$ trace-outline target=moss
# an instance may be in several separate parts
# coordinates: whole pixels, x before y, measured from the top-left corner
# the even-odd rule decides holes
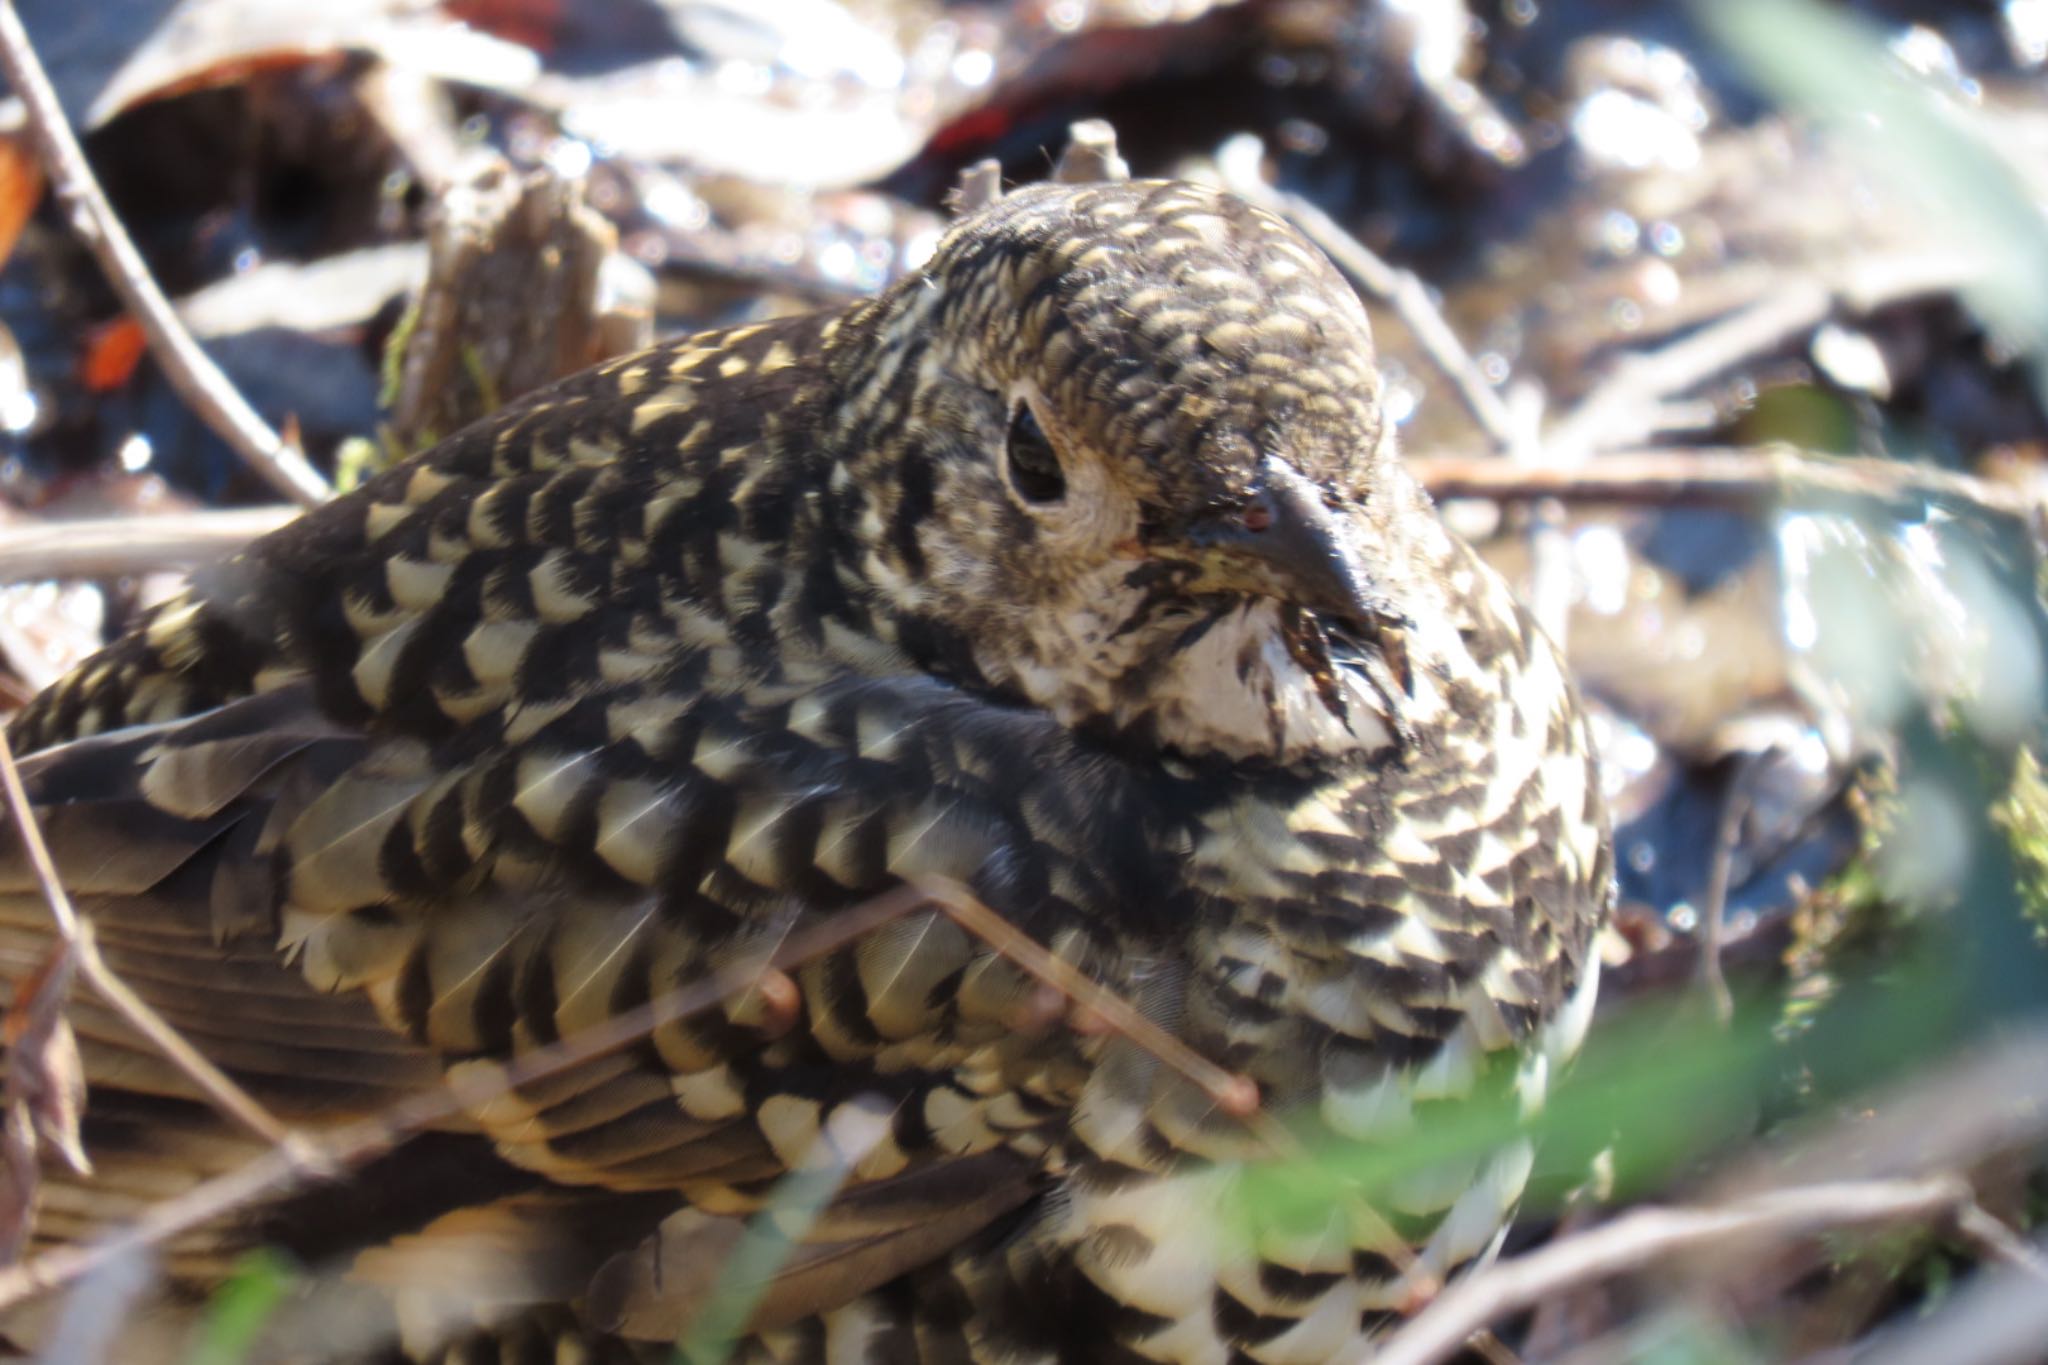
[[[1840,981],[1852,965],[1881,959],[1909,934],[1916,917],[1912,911],[1885,894],[1873,861],[1898,816],[1899,806],[1895,776],[1888,767],[1873,765],[1856,778],[1846,798],[1861,827],[1861,847],[1856,857],[1793,910],[1790,941],[1783,956],[1788,976],[1781,1028],[1796,1033],[1834,998]]]
[[[2023,746],[2019,751],[2005,795],[1992,811],[1992,820],[2005,836],[2016,868],[2016,889],[2022,913],[2032,924],[2036,938],[2048,943],[2048,780],[2031,750]]]

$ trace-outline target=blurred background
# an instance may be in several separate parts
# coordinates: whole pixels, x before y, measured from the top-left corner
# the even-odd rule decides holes
[[[24,0],[16,6],[109,200],[187,327],[245,397],[341,488],[546,380],[660,335],[844,302],[919,268],[965,175],[1016,183],[1105,169],[1223,182],[1293,219],[1346,269],[1373,313],[1392,416],[1418,472],[1564,643],[1600,725],[1621,870],[1621,911],[1607,943],[1606,1029],[1557,1106],[1538,1199],[1510,1251],[1534,1249],[1642,1199],[1712,1199],[1814,1179],[1961,1171],[2007,1238],[2004,1256],[1953,1217],[1880,1238],[1803,1241],[1563,1292],[1505,1332],[1527,1359],[2048,1359],[2048,1292],[2037,1251],[2048,1113],[2048,784],[2038,764],[2048,686],[2039,554],[2048,424],[2048,1],[1190,0]],[[8,100],[0,123],[0,698],[14,706],[89,652],[203,550],[207,514],[277,497],[178,394],[46,185],[23,107]],[[111,517],[135,527],[126,557],[41,560],[73,524],[104,538]],[[1370,1177],[1335,1155],[1276,1184],[1277,1204]]]

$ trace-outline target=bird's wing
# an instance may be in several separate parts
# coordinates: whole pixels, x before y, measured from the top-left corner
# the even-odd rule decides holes
[[[12,727],[59,864],[116,970],[216,1060],[294,1121],[344,1121],[448,1075],[467,1083],[464,1125],[489,1144],[491,1177],[422,1201],[411,1230],[542,1182],[739,1219],[770,1203],[782,1177],[815,1161],[839,1114],[884,1110],[890,1121],[844,1173],[857,1220],[831,1219],[779,1312],[968,1233],[1029,1192],[1032,1164],[1059,1138],[1101,1040],[1017,1024],[1034,1000],[1029,978],[938,914],[913,914],[792,971],[796,992],[758,991],[568,1071],[503,1090],[504,1066],[729,965],[757,963],[788,935],[919,875],[959,879],[1040,942],[1095,975],[1114,978],[1143,920],[1173,924],[1179,836],[1156,777],[1082,743],[1043,713],[968,693],[917,671],[864,613],[857,565],[837,553],[821,502],[841,495],[805,445],[828,317],[691,339],[594,371],[505,411],[194,579],[192,589],[37,701]],[[191,1088],[104,1009],[80,1005],[87,1075],[101,1095],[189,1107]],[[11,839],[0,841],[0,966],[20,970],[48,948],[35,882]],[[133,1200],[80,1209],[113,1215],[218,1165],[222,1147],[198,1137],[153,1162],[143,1118],[129,1122]],[[929,1217],[956,1163],[1013,1158],[987,1198]],[[621,1315],[661,1316],[642,1289],[618,1289]]]
[[[370,734],[326,719],[305,683],[241,699],[190,717],[72,741],[27,757],[23,772],[61,870],[113,968],[215,1060],[290,1118],[314,1123],[357,1116],[449,1074],[471,1080],[735,961],[752,961],[787,934],[915,875],[963,879],[1086,968],[1107,971],[1102,907],[1140,904],[1164,879],[1146,867],[1145,809],[1120,766],[1087,756],[1042,715],[987,703],[925,677],[831,679],[778,700],[632,685],[592,694],[525,739],[468,752]],[[624,1240],[612,1279],[620,1320],[668,1322],[680,1309],[648,1287],[663,1250],[774,1202],[776,1180],[812,1162],[839,1110],[882,1108],[887,1128],[844,1172],[848,1188],[770,1303],[778,1314],[820,1306],[945,1248],[1030,1195],[1030,1157],[1056,1136],[1082,1076],[1082,1039],[1014,1027],[1029,980],[943,918],[926,912],[897,921],[844,950],[792,970],[802,1001],[786,1018],[745,997],[575,1070],[478,1099],[465,1116],[504,1163],[556,1183],[687,1199],[713,1221]],[[97,1090],[191,1101],[190,1085],[100,1005],[77,1008],[89,1079]],[[48,949],[46,914],[18,846],[0,855],[0,965],[14,978]],[[173,1143],[166,1160],[204,1175],[221,1149]],[[973,1201],[945,1198],[956,1168],[982,1171]],[[647,718],[630,736],[605,721],[622,709]]]

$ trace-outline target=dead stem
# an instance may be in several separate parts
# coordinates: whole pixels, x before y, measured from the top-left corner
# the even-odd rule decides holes
[[[317,505],[332,495],[332,490],[296,446],[280,437],[249,404],[185,329],[103,194],[10,0],[0,0],[0,70],[22,101],[54,194],[65,205],[72,227],[99,262],[111,286],[144,331],[152,351],[174,388],[253,470],[286,497],[303,506]]]
[[[1725,1029],[1733,1022],[1734,1003],[1723,967],[1722,955],[1727,900],[1742,821],[1749,810],[1749,777],[1754,760],[1746,755],[1734,759],[1717,824],[1708,881],[1699,909],[1698,956],[1698,983],[1716,1020]]]
[[[383,1154],[414,1134],[509,1092],[627,1047],[658,1028],[753,991],[765,974],[782,972],[839,949],[904,914],[934,906],[1026,971],[1218,1097],[1219,1107],[1259,1124],[1256,1088],[1193,1053],[1109,990],[1060,961],[953,883],[937,882],[905,885],[784,936],[773,949],[713,973],[575,1035],[497,1067],[400,1100],[378,1114],[318,1136],[277,1131],[274,1149],[246,1165],[154,1206],[139,1220],[94,1242],[58,1247],[0,1272],[0,1310],[26,1297],[71,1283],[114,1258],[163,1243],[189,1230],[319,1178],[331,1178]],[[65,900],[63,914],[80,943],[90,943]],[[8,759],[0,762],[0,779],[20,784]]]
[[[64,579],[118,578],[156,572],[187,570],[232,554],[248,542],[283,525],[298,515],[297,508],[282,506],[241,509],[215,509],[162,515],[20,522],[0,527],[0,583]]]
[[[1824,455],[1784,446],[1751,448],[1650,449],[1606,455],[1574,467],[1524,466],[1488,458],[1443,455],[1411,457],[1406,464],[1437,499],[1472,498],[1522,502],[1553,498],[1567,501],[1661,506],[1703,504],[1745,507],[1835,499],[1918,512],[1929,502],[1961,503],[1990,514],[2033,522],[2039,513],[2034,499],[2019,490],[1916,462]]]
[[[1426,1365],[1452,1357],[1474,1333],[1507,1316],[1583,1284],[1636,1270],[1651,1261],[1690,1250],[1731,1245],[1762,1238],[1785,1239],[1866,1224],[1955,1218],[1976,1203],[1968,1182],[1946,1174],[1916,1179],[1843,1182],[1782,1189],[1713,1207],[1644,1207],[1516,1258],[1500,1261],[1453,1286],[1385,1342],[1374,1356],[1375,1365]]]

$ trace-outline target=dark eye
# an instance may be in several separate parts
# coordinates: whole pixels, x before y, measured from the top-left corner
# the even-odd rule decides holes
[[[1066,492],[1066,481],[1054,449],[1039,424],[1028,402],[1019,401],[1014,410],[1007,435],[1007,458],[1008,476],[1014,488],[1027,502],[1045,504],[1060,501]]]

